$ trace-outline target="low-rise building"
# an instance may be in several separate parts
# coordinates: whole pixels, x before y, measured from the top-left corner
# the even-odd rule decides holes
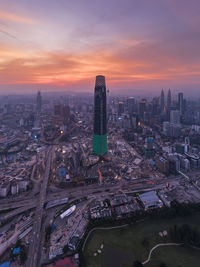
[[[139,195],[139,197],[143,205],[145,210],[157,208],[162,208],[163,206],[163,202],[159,199],[157,195],[154,191],[149,191],[151,192],[146,192],[142,194]]]
[[[169,174],[169,162],[166,158],[159,156],[161,157],[157,157],[155,160],[156,165],[159,171],[165,174]]]
[[[0,197],[7,197],[8,194],[10,190],[10,182],[7,182],[3,184],[0,186]]]
[[[80,242],[80,238],[79,237],[74,235],[69,241],[68,244],[69,249],[75,251],[77,248]]]

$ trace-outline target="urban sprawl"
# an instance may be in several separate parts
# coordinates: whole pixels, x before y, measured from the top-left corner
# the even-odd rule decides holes
[[[134,215],[165,207],[170,207],[172,200],[181,203],[200,203],[200,101],[186,99],[181,91],[177,96],[169,89],[161,91],[161,95],[157,97],[144,99],[137,97],[114,96],[107,89],[104,75],[96,77],[94,94],[84,93],[43,94],[39,90],[36,96],[26,95],[4,96],[0,97],[0,264],[7,263],[11,266],[56,266],[51,263],[53,259],[60,262],[59,255],[67,255],[62,260],[74,267],[79,265],[79,250],[87,236],[91,223],[108,221],[119,222]]]

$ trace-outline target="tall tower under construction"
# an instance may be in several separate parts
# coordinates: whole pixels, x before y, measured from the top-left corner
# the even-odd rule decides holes
[[[105,77],[100,75],[96,76],[96,80],[94,92],[94,125],[93,146],[93,152],[97,155],[101,156],[107,153],[107,130],[106,101],[106,90]]]

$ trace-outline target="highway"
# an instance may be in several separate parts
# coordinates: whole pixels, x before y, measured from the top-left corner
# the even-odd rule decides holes
[[[0,217],[0,221],[6,221],[11,218],[26,211],[30,209],[35,208],[36,204],[35,200],[34,202],[31,203],[25,206],[18,208],[7,213],[6,213]]]
[[[101,184],[103,185],[95,184],[78,187],[68,188],[47,194],[47,189],[51,166],[52,148],[51,146],[47,152],[45,173],[44,173],[39,195],[34,198],[27,197],[23,200],[19,199],[16,203],[13,199],[7,205],[4,203],[1,209],[7,209],[16,208],[13,210],[5,213],[1,216],[1,220],[6,220],[28,210],[36,207],[35,214],[33,225],[32,234],[30,241],[27,262],[26,267],[37,267],[40,261],[41,245],[41,226],[43,214],[44,203],[48,201],[61,199],[65,197],[69,197],[70,202],[77,199],[90,196],[99,196],[104,195],[104,196],[121,192],[130,192],[135,193],[141,191],[147,191],[160,189],[165,187],[166,183],[177,184],[178,181],[180,181],[180,177],[169,177],[165,179],[157,180],[156,183],[150,182],[152,180],[146,179],[137,179],[132,181],[128,181],[122,180],[115,184]]]
[[[16,201],[12,203],[0,204],[0,211],[2,211],[12,209],[21,207],[25,206],[27,202],[26,201],[28,200],[24,199],[26,200],[21,201],[23,200],[19,201]]]
[[[36,206],[35,216],[34,221],[32,233],[32,236],[30,242],[28,254],[28,257],[26,265],[28,267],[38,267],[38,255],[40,252],[39,250],[40,246],[40,235],[41,225],[43,213],[43,209],[46,198],[46,194],[49,176],[50,174],[51,165],[52,147],[50,147],[47,152],[46,162],[46,166],[42,184],[41,183],[40,193]]]
[[[70,187],[63,189],[59,189],[55,192],[47,192],[47,197],[46,201],[55,200],[56,200],[62,197],[59,196],[65,196],[65,197],[75,193],[75,194],[79,192],[85,191],[85,190],[90,192],[98,190],[111,189],[119,188],[126,186],[128,187],[137,185],[138,184],[142,184],[146,186],[148,182],[152,181],[153,180],[148,178],[146,179],[139,178],[132,181],[126,181],[122,180],[120,181],[116,184],[110,184],[108,183],[100,185],[101,184],[94,184],[76,187]],[[6,203],[0,201],[0,211],[11,209],[14,209],[19,207],[28,206],[32,204],[36,205],[36,197],[30,196],[26,196],[28,197],[23,197],[19,198],[19,197],[12,199],[6,201]],[[164,179],[157,180],[156,183],[159,184],[163,183],[161,184],[169,183],[174,181],[178,181],[182,178],[178,176],[174,176],[172,177],[168,177]]]
[[[74,198],[78,198],[86,196],[94,193],[98,191],[104,192],[104,191],[109,189],[113,192],[121,189],[124,190],[131,190],[131,188],[138,190],[149,189],[153,190],[157,188],[157,186],[165,186],[166,183],[172,183],[180,180],[180,177],[172,177],[160,180],[155,184],[148,184],[149,180],[145,179],[137,179],[132,181],[128,181],[120,182],[116,184],[102,184],[104,185],[95,184],[84,186],[71,188],[67,188],[62,190],[57,190],[59,192],[49,193],[43,202],[47,202],[53,200],[58,200],[65,197]],[[0,210],[15,209],[3,214],[0,218],[1,221],[8,220],[8,219],[28,210],[36,207],[37,201],[38,201],[36,197],[34,198],[35,199],[28,197],[23,200],[21,200],[0,205]]]
[[[15,230],[13,235],[10,238],[5,241],[1,243],[0,244],[0,256],[6,251],[8,247],[9,247],[18,240],[20,235],[25,235],[27,230],[27,228],[31,226],[33,222],[33,219],[30,219],[25,222],[18,228],[15,226]]]
[[[44,198],[44,203],[53,200],[58,200],[69,196],[69,200],[73,200],[85,197],[91,194],[101,193],[105,193],[107,189],[111,193],[115,193],[119,190],[123,190],[131,192],[133,191],[136,192],[148,190],[156,190],[165,187],[166,183],[175,183],[181,179],[178,177],[170,177],[172,178],[163,179],[155,184],[151,184],[145,183],[144,179],[137,179],[133,181],[125,181],[124,183],[110,184],[97,185],[97,184],[86,186],[71,188],[67,188],[53,193],[49,193],[45,199]],[[7,203],[9,204],[3,206],[3,209],[8,209],[12,208],[15,209],[6,213],[0,216],[0,221],[5,221],[30,209],[35,208],[38,202],[37,198],[31,199],[27,197],[24,201]],[[43,183],[42,186],[43,188]],[[1,206],[0,209],[1,211]]]

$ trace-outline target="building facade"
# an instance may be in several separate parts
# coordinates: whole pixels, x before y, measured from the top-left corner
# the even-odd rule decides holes
[[[94,125],[93,146],[93,152],[97,155],[101,156],[107,153],[107,126],[106,105],[106,90],[105,77],[100,75],[96,77],[96,79],[94,97]]]

